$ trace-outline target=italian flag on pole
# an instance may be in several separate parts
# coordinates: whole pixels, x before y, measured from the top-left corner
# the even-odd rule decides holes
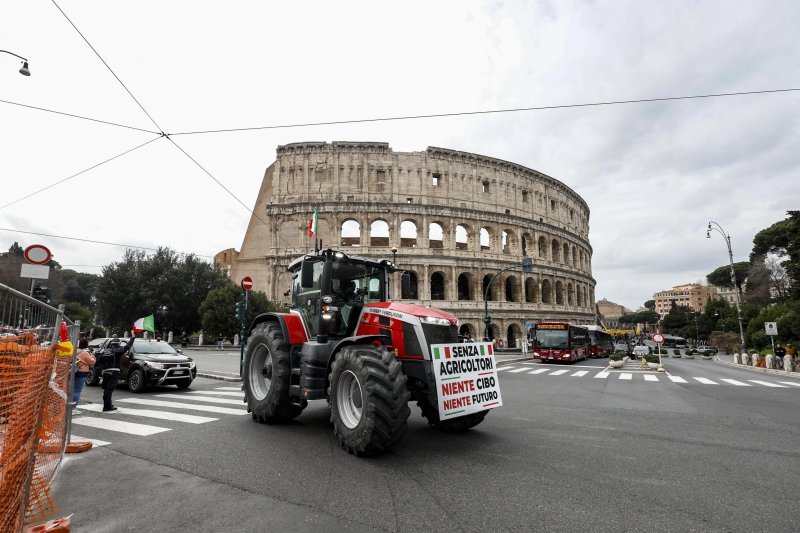
[[[141,318],[135,321],[133,325],[133,330],[136,332],[148,331],[154,333],[155,333],[154,326],[154,317],[151,313],[151,315]]]
[[[318,228],[318,208],[315,208],[314,212],[309,222],[307,232],[307,236],[311,237],[317,234]]]

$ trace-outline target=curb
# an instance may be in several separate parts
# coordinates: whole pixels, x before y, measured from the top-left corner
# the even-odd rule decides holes
[[[212,379],[229,382],[241,382],[242,378],[236,374],[220,373],[198,372],[196,377],[201,377],[209,379]]]
[[[747,365],[737,364],[733,362],[724,361],[715,356],[713,361],[717,363],[737,368],[740,368],[756,372],[775,375],[783,377],[790,377],[796,379],[800,379],[800,372],[796,372],[788,373],[782,370],[770,369],[755,367]]]
[[[497,366],[508,363],[512,363],[528,361],[532,361],[534,360],[530,357],[518,357],[520,358],[506,359],[500,360],[496,362]]]

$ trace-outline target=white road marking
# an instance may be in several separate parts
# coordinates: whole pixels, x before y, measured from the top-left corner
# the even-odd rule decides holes
[[[530,374],[540,374],[546,372],[550,371],[549,370],[548,368],[541,368],[539,369],[538,369],[528,372]]]
[[[528,365],[537,365],[540,363],[530,362],[524,362],[521,364]]]
[[[644,380],[647,381],[653,381],[657,382],[659,381],[657,377],[655,375],[645,374],[644,376]]]
[[[192,396],[185,394],[157,394],[156,397],[167,398],[172,398],[184,400],[205,402],[222,404],[235,405],[241,406],[243,402],[240,400],[234,400],[222,398],[196,396]]]
[[[188,391],[185,393],[192,394],[210,394],[222,396],[235,397],[242,399],[244,398],[244,392],[240,390],[241,391],[235,392],[225,392],[219,391],[221,392],[213,391]]]
[[[523,372],[528,370],[528,368],[524,367],[522,368],[520,368],[509,371],[509,373],[518,373]]]
[[[244,415],[248,414],[245,408],[238,409],[199,404],[194,404],[166,401],[154,400],[142,398],[124,398],[114,401],[132,403],[142,405],[161,407],[168,407],[174,409],[185,409],[223,414]]]
[[[683,377],[668,375],[669,379],[677,383],[688,383],[685,379],[681,378]]]
[[[598,373],[593,377],[596,378],[607,378],[610,376],[610,372],[603,371]]]
[[[800,382],[780,382],[780,383],[793,386],[800,387]]]
[[[781,385],[774,383],[764,381],[756,380],[747,380],[751,382],[769,387],[778,388],[789,388],[784,385]]]
[[[561,375],[568,372],[568,370],[567,370],[561,369],[563,370],[557,370],[547,375],[553,376],[556,376]]]
[[[70,436],[70,442],[91,441],[94,447],[98,447],[105,446],[112,443],[106,441],[95,439],[78,436],[74,434]],[[83,405],[80,406],[83,407]]]
[[[122,414],[152,418],[196,424],[200,424],[218,420],[217,418],[213,418],[186,414],[144,409],[132,409],[119,406],[117,412]],[[91,411],[102,412],[102,404],[88,404],[86,405],[81,405],[81,408]]]
[[[632,374],[628,373],[621,373],[619,377],[620,380],[632,380]]]
[[[746,387],[752,386],[752,385],[738,381],[733,379],[721,378],[721,381],[723,381],[730,384],[738,386],[748,386]]]
[[[576,371],[575,373],[571,374],[571,377],[581,377],[589,373],[587,372],[589,371]]]
[[[80,416],[72,420],[72,424],[87,426],[112,431],[142,436],[146,436],[168,431],[171,429],[149,425],[139,424],[112,419],[113,415],[103,415],[108,417],[100,418]]]
[[[241,387],[218,387],[213,390],[228,391],[240,391],[242,390]]]
[[[510,366],[504,366],[500,367],[498,367],[497,366],[496,371],[500,372],[499,371],[507,370],[515,368],[516,367]]]
[[[701,383],[706,384],[710,384],[714,385],[719,384],[709,379],[701,377],[693,377],[693,379],[694,379]]]

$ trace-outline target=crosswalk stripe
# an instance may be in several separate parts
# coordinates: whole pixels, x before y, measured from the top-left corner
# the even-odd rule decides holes
[[[748,386],[746,387],[752,386],[752,385],[738,381],[734,379],[721,378],[721,381],[723,381],[730,384],[738,386]]]
[[[581,377],[589,373],[587,372],[589,371],[576,371],[575,373],[571,374],[571,377]]]
[[[544,373],[549,371],[551,369],[545,368],[542,368],[538,369],[528,372],[530,374],[535,374],[533,375]]]
[[[244,398],[244,394],[241,390],[237,392],[227,391],[186,391],[186,393],[191,394],[212,394],[221,396],[236,397],[240,399]]]
[[[106,430],[136,435],[142,436],[146,436],[168,431],[171,429],[155,426],[134,423],[108,418],[100,418],[79,416],[72,420],[72,424],[81,425]],[[116,416],[114,415],[105,415],[108,416]]]
[[[232,408],[209,405],[184,403],[177,402],[156,400],[141,398],[123,398],[115,401],[115,403],[124,402],[159,407],[166,407],[174,409],[182,409],[209,412],[223,414],[244,415],[248,414],[245,408],[236,409]]]
[[[218,387],[213,390],[228,391],[240,391],[242,390],[241,387]]]
[[[505,366],[501,367],[497,367],[496,370],[497,372],[505,370],[513,369],[516,367],[510,366]]]
[[[797,387],[800,387],[800,382],[782,382],[784,381],[780,382],[780,383]]]
[[[556,376],[561,375],[568,372],[568,370],[560,369],[562,370],[557,370],[549,374],[551,376]]]
[[[789,388],[784,385],[763,381],[757,380],[748,380],[748,381],[769,387],[778,388]]]
[[[213,418],[172,412],[143,409],[132,409],[119,406],[117,412],[122,414],[174,421],[183,422],[194,424],[200,424],[218,420],[217,418]],[[103,407],[101,404],[88,404],[79,406],[83,409],[96,412],[101,412]]]
[[[102,440],[83,437],[72,434],[70,437],[70,442],[88,441],[92,443],[93,447],[97,447],[106,446],[112,443]]]
[[[528,368],[524,367],[522,368],[520,368],[509,371],[509,373],[519,373],[528,370]]]
[[[599,378],[604,379],[602,378],[607,378],[610,376],[610,372],[602,371],[593,376],[595,377],[593,378]]]
[[[689,383],[684,379],[682,377],[669,375],[670,376],[668,376],[671,381],[678,383]]]
[[[719,384],[709,379],[702,377],[693,377],[693,379],[694,379],[701,383],[706,384],[712,384],[714,385]]]
[[[659,381],[657,377],[655,375],[645,374],[644,376],[644,380],[647,381],[653,381],[657,382]]]
[[[185,394],[157,394],[156,397],[167,398],[172,398],[184,400],[197,401],[241,406],[243,402],[240,400],[233,400],[224,398],[220,398],[199,396],[192,396]]]
[[[531,362],[524,362],[521,364],[528,365],[535,365],[539,363]]]
[[[632,374],[628,373],[620,373],[619,379],[622,380],[632,380]]]

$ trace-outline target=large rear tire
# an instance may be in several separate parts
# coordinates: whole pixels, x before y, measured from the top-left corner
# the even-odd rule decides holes
[[[86,378],[86,385],[91,386],[95,386],[99,385],[100,381],[100,377],[101,371],[97,367],[93,366],[89,368],[89,371]]]
[[[330,399],[331,419],[336,434],[343,448],[356,455],[373,455],[384,452],[401,439],[407,428],[407,420],[410,414],[408,403],[410,394],[406,387],[406,377],[402,372],[402,366],[384,346],[356,345],[343,348],[332,364],[328,394]]]
[[[293,401],[289,394],[291,370],[289,345],[284,339],[280,326],[273,322],[258,324],[249,337],[243,365],[243,389],[248,409],[254,419],[262,423],[276,423],[285,422],[296,417],[301,413],[307,402]]]
[[[489,410],[482,411],[459,417],[447,420],[441,421],[439,416],[438,407],[432,405],[426,397],[418,400],[417,404],[421,410],[423,417],[427,419],[429,425],[434,426],[446,432],[462,432],[478,425],[483,421]]]

